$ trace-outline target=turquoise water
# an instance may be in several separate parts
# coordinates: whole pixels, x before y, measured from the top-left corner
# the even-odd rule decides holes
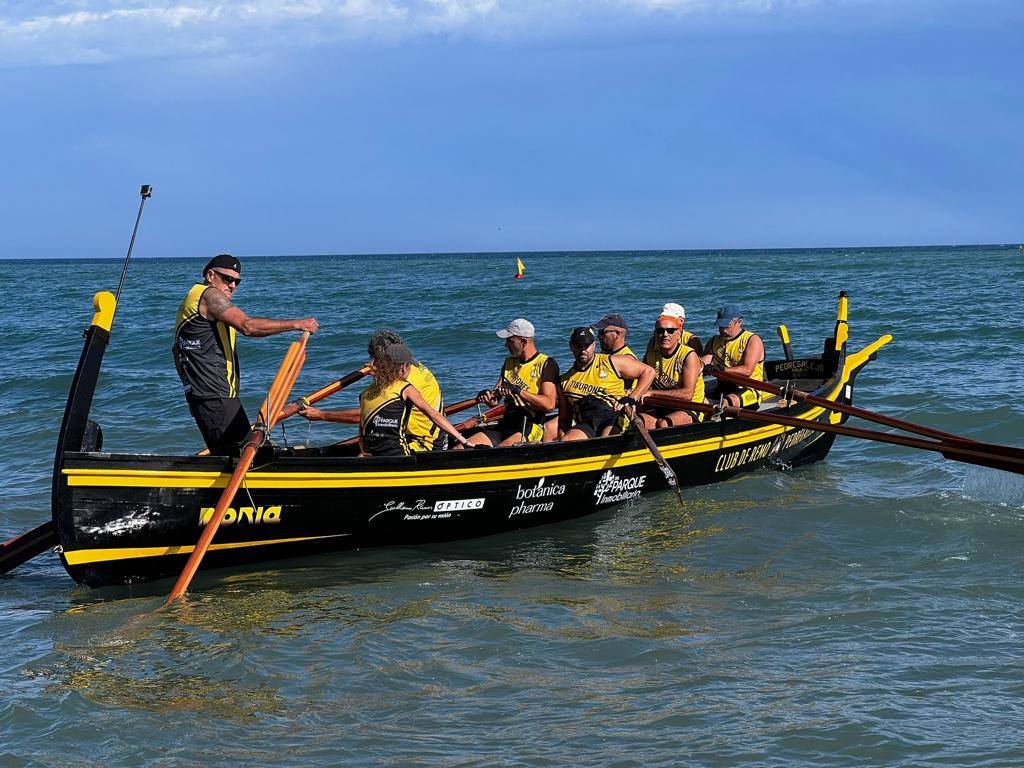
[[[668,493],[568,523],[500,537],[419,548],[367,551],[200,576],[186,604],[158,613],[167,585],[93,591],[74,585],[51,553],[0,579],[0,765],[644,765],[1014,766],[1024,764],[1022,635],[1024,487],[1020,477],[949,462],[937,456],[841,438],[826,462],[786,473],[765,471],[688,493],[684,509]],[[311,392],[361,363],[368,334],[384,324],[398,330],[436,373],[451,403],[493,382],[504,351],[493,332],[517,314],[535,322],[541,348],[569,364],[565,340],[570,328],[620,310],[633,325],[637,347],[665,300],[685,304],[689,328],[707,338],[718,304],[739,301],[774,357],[782,356],[773,328],[786,322],[798,355],[815,353],[832,329],[838,290],[850,291],[851,346],[857,348],[888,332],[896,338],[858,380],[857,403],[983,440],[1024,445],[1021,296],[1024,292],[1024,257],[1015,246],[788,251],[526,254],[527,278],[514,282],[514,254],[246,258],[238,304],[253,315],[316,315],[324,328],[313,339],[295,392]],[[120,261],[0,262],[8,329],[0,386],[3,492],[0,537],[6,538],[48,519],[52,448],[95,291],[116,288]],[[205,259],[139,260],[132,263],[93,411],[111,451],[194,451],[202,443],[184,405],[168,353],[174,312]],[[254,414],[290,337],[240,340],[245,399]],[[288,422],[288,441],[321,443],[347,433],[339,426]],[[325,402],[351,406],[354,391]]]

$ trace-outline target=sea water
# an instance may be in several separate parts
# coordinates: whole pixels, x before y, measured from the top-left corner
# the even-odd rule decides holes
[[[644,765],[1013,766],[1024,764],[1023,578],[1024,492],[1020,478],[892,446],[840,438],[826,462],[787,472],[761,471],[685,493],[683,507],[670,492],[561,524],[473,541],[357,552],[201,574],[184,604],[158,612],[169,583],[93,591],[74,584],[50,552],[0,579],[0,765],[339,765],[480,766]],[[683,303],[689,329],[708,339],[719,304],[739,302],[773,358],[782,357],[775,326],[787,324],[797,355],[817,354],[834,326],[838,291],[849,291],[851,349],[891,332],[894,338],[856,381],[856,404],[981,440],[1024,445],[1024,329],[1018,304],[1024,292],[1024,258],[1015,246],[523,254],[525,280],[513,280],[516,253],[245,258],[237,304],[250,314],[275,317],[315,316],[321,322],[294,392],[307,394],[359,366],[373,330],[393,327],[436,374],[450,403],[494,383],[504,352],[495,331],[519,315],[536,324],[539,348],[569,366],[568,331],[618,311],[629,321],[631,346],[642,350],[663,302]],[[48,520],[53,447],[95,291],[114,289],[122,263],[112,261],[0,261],[7,328],[0,377],[0,473],[3,483],[0,537],[7,538]],[[175,310],[207,258],[135,260],[130,268],[93,410],[109,450],[157,453],[196,451],[202,443],[185,405],[170,355]],[[244,401],[254,415],[291,337],[239,340]],[[343,426],[291,420],[276,441],[324,443],[352,434]],[[353,406],[358,386],[323,405]]]

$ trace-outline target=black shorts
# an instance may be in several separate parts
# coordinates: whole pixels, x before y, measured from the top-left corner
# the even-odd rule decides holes
[[[727,382],[721,382],[715,394],[717,396],[737,395],[740,399],[740,403],[739,407],[754,410],[758,410],[763,398],[762,393],[758,390],[746,387],[737,386]]]
[[[505,414],[495,425],[475,430],[473,434],[482,434],[488,437],[492,444],[496,446],[513,435],[523,432],[525,442],[541,442],[543,435],[543,424],[536,421],[531,417],[524,417],[521,411],[511,415]]]
[[[240,400],[236,398],[196,398],[186,394],[189,409],[202,435],[211,455],[221,455],[238,456],[240,451],[239,445],[249,434],[251,425]]]
[[[588,396],[583,398],[576,406],[576,420],[573,427],[583,432],[590,438],[597,437],[606,427],[616,425],[621,415],[606,403],[596,398]]]

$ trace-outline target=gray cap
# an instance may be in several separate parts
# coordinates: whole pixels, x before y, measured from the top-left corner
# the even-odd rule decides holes
[[[414,358],[411,352],[407,346],[403,344],[392,344],[384,349],[383,354],[390,360],[397,365],[402,365],[414,363]]]
[[[534,325],[527,320],[522,318],[518,318],[509,322],[505,329],[497,331],[496,335],[501,338],[506,339],[512,336],[516,336],[526,338],[534,338],[535,334]]]

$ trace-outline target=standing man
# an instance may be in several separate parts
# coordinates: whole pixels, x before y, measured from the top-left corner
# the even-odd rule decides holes
[[[231,301],[241,281],[241,264],[235,256],[222,254],[211,259],[203,270],[204,282],[195,284],[189,291],[178,309],[172,352],[176,368],[181,379],[190,411],[211,453],[215,455],[237,455],[240,443],[250,431],[250,423],[239,398],[239,367],[236,349],[236,331],[250,337],[263,337],[294,330],[316,333],[320,324],[313,318],[282,320],[249,316]]]
[[[509,322],[505,329],[496,332],[497,336],[505,340],[505,346],[509,353],[503,365],[495,388],[479,392],[477,400],[493,407],[503,398],[506,409],[496,427],[479,430],[469,438],[470,445],[505,446],[528,442],[541,442],[544,436],[543,420],[556,406],[558,398],[559,369],[556,360],[539,352],[535,344],[535,328],[528,320],[518,318]]]
[[[757,335],[743,328],[744,315],[738,305],[727,304],[718,311],[716,324],[720,333],[708,341],[702,362],[714,368],[760,381],[765,381],[764,365],[765,353],[762,339]],[[758,390],[719,381],[717,394],[723,396],[727,404],[737,407],[757,409],[762,399],[762,393]]]

